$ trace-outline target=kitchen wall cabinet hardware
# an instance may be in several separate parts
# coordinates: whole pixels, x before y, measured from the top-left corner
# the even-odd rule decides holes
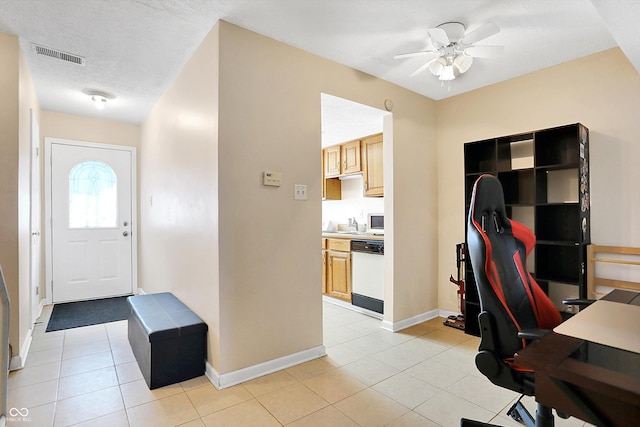
[[[551,286],[559,296],[586,298],[586,248],[590,240],[589,130],[580,123],[526,133],[495,138],[464,144],[465,174],[465,228],[473,185],[480,174],[487,173],[497,176],[503,187],[508,217],[527,225],[536,235],[537,241],[534,249],[528,260],[528,267],[543,290],[549,294]],[[479,305],[471,263],[467,262],[465,270],[466,286],[465,305],[466,333],[479,336],[479,326],[477,320]]]

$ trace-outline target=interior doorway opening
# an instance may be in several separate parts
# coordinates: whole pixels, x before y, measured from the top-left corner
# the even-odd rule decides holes
[[[363,174],[356,174],[341,178],[341,196],[339,200],[322,200],[322,232],[337,231],[339,225],[356,224],[356,228],[366,232],[366,225],[369,214],[384,214],[386,224],[392,216],[391,193],[392,164],[391,157],[393,140],[392,129],[392,116],[390,112],[324,93],[321,93],[321,101],[322,149],[376,134],[383,133],[384,181],[384,195],[380,197],[365,197]],[[362,309],[346,300],[333,298],[323,293],[323,304],[332,303],[362,312],[378,319],[386,318],[392,311],[392,293],[393,288],[391,268],[385,267],[391,263],[393,256],[390,245],[384,252],[385,273],[384,287],[385,303],[385,315]],[[323,280],[323,285],[330,268],[327,253],[323,247]],[[330,332],[325,328],[325,343],[332,342],[331,337],[326,337]],[[385,242],[390,236],[390,230],[385,230]],[[323,316],[329,316],[332,311],[323,311]]]

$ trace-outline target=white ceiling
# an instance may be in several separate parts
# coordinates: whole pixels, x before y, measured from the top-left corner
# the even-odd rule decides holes
[[[217,20],[221,19],[386,80],[433,99],[442,99],[610,48],[619,45],[635,67],[640,71],[640,1],[630,0],[342,0],[1,0],[0,5],[0,31],[18,35],[43,109],[140,124],[158,98],[174,79]],[[476,58],[470,70],[446,86],[427,71],[413,78],[408,75],[422,64],[420,58],[393,60],[394,54],[427,48],[427,29],[448,21],[460,21],[470,31],[489,21],[497,24],[502,31],[479,44],[504,45],[504,53],[498,58]],[[84,57],[87,65],[81,66],[34,54],[31,49],[32,42]],[[103,111],[96,110],[83,92],[88,88],[112,93],[115,97]]]

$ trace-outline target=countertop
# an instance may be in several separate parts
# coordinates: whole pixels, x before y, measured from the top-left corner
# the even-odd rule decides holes
[[[322,238],[332,238],[354,240],[373,240],[384,241],[384,235],[378,235],[363,233],[353,233],[349,232],[345,233],[331,232],[322,232]]]

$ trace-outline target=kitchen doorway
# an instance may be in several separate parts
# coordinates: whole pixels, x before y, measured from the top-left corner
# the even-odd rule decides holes
[[[136,150],[132,147],[119,146],[45,138],[45,186],[46,190],[45,209],[48,245],[46,249],[47,271],[47,302],[54,303],[93,299],[132,294],[135,288],[136,268],[136,183],[135,178]]]
[[[328,94],[321,93],[321,109],[322,149],[383,132],[384,146],[384,181],[387,197],[365,197],[362,173],[341,178],[341,200],[322,200],[322,215],[323,231],[336,228],[337,224],[346,224],[354,221],[360,224],[365,224],[369,213],[383,213],[392,215],[390,201],[392,164],[390,155],[393,141],[392,128],[392,112],[379,109]],[[323,295],[324,307],[327,301],[349,308],[355,311],[361,311],[357,306]],[[385,294],[391,298],[393,286],[390,274],[385,274]],[[391,246],[385,250],[385,266],[393,259]],[[324,316],[325,320],[333,311],[327,311]],[[385,301],[385,311],[392,306]],[[331,342],[331,336],[325,336],[325,341]],[[325,335],[331,333],[325,329]],[[389,109],[392,105],[388,101]],[[380,318],[378,314],[374,317]]]

